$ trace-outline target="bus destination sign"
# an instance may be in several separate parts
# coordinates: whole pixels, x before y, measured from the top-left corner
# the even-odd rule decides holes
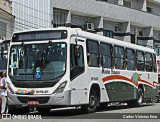
[[[29,32],[17,33],[13,35],[12,41],[15,42],[31,41],[34,41],[47,40],[63,39],[65,39],[67,38],[67,31],[65,30],[52,30],[50,31],[35,31]]]

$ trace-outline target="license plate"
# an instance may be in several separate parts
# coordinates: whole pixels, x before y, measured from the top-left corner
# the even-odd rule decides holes
[[[28,101],[28,105],[38,105],[40,103],[37,101]]]

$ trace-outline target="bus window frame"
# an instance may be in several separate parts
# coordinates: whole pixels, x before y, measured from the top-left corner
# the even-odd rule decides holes
[[[103,55],[104,56],[110,57],[111,61],[111,66],[110,67],[104,66],[103,65],[102,61],[103,62],[102,52],[101,54],[101,49],[99,48],[101,60],[101,64],[102,68],[113,68],[113,63],[114,65],[113,60],[114,60],[113,57],[113,48],[112,44],[107,43],[103,42],[100,42],[99,46],[101,47],[101,44],[110,46],[110,55]]]
[[[153,59],[153,72],[156,73],[158,72],[157,65],[157,59],[156,54],[152,54],[153,56],[152,55]]]
[[[114,59],[114,65],[115,69],[125,70],[125,67],[124,66],[126,65],[126,61],[124,60],[126,60],[125,55],[125,47],[123,46],[114,45],[113,49]],[[115,56],[115,47],[120,48],[124,49],[123,50],[123,58],[116,57]],[[123,61],[121,65],[121,68],[116,68],[115,58],[121,59],[122,60],[123,59]]]
[[[136,50],[136,67],[137,71],[145,71],[145,57],[144,56],[145,54],[146,53],[140,50]],[[141,52],[143,57],[143,70],[141,66],[141,70],[138,69],[138,62],[139,60],[138,59],[137,52]]]
[[[71,81],[77,77],[85,72],[85,68],[84,53],[84,49],[82,45],[70,44],[70,79]],[[79,46],[82,50],[82,60],[83,66],[82,67],[80,66],[75,65],[71,66],[71,61],[75,61],[76,56],[73,54],[77,53],[75,52],[75,48],[74,50],[73,47],[77,48],[74,46]],[[74,59],[72,58],[71,57],[71,56],[75,56]],[[81,72],[80,70],[81,67]],[[75,72],[78,71],[77,73]],[[72,52],[71,50],[72,49]],[[72,74],[74,75],[71,75]]]
[[[86,39],[86,46],[87,50],[86,48],[87,56],[87,65],[90,67],[100,68],[100,48],[99,50],[100,46],[100,45],[98,41],[91,39]],[[90,42],[94,42],[97,43],[98,50],[98,54],[94,53],[90,53],[89,50],[89,43],[88,45],[89,40]],[[91,64],[93,63],[89,64],[89,63],[92,59],[91,58],[91,54],[96,55],[97,55],[97,65],[95,66]]]
[[[137,69],[136,64],[136,56],[135,58],[136,51],[132,48],[125,48],[125,58],[126,64],[125,62],[126,68],[127,70],[134,71]],[[134,51],[132,55],[133,55],[133,59],[129,59],[129,60],[133,60],[134,62],[134,69],[128,69],[128,65],[127,60],[128,62],[127,54],[127,50],[131,50]]]
[[[145,68],[146,72],[153,72],[153,57],[152,53],[146,52],[145,51]],[[147,57],[146,59],[146,54],[150,54],[150,55],[152,59],[152,67],[151,65],[152,69],[151,71],[149,70],[147,70],[148,65],[146,65],[146,63],[148,63],[147,59],[146,61]],[[151,62],[149,62],[149,63],[150,63]],[[150,65],[149,64],[149,66],[150,66]]]

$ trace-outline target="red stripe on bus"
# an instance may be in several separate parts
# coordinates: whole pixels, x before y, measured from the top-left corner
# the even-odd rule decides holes
[[[125,80],[130,82],[133,83],[132,80],[133,79],[130,79],[124,76],[116,75],[110,75],[112,76],[108,76],[102,79],[104,83],[105,82],[106,82],[110,80],[116,80],[120,79],[121,80]],[[138,78],[138,81],[148,84],[154,87],[156,86],[154,85],[158,83],[154,81],[153,80],[153,84],[152,84],[147,81],[143,80],[140,78]],[[135,85],[138,86],[138,83]]]
[[[131,79],[128,78],[124,76],[116,75],[113,75],[106,77],[102,79],[104,83],[105,82],[111,80],[119,79],[123,80],[126,80],[132,82]]]

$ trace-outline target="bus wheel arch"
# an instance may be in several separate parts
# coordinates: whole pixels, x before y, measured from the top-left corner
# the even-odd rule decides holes
[[[81,107],[83,111],[83,112],[87,113],[91,113],[95,112],[98,105],[99,105],[100,99],[100,88],[98,84],[92,84],[90,89],[89,96],[89,103],[86,105],[82,105]]]
[[[100,101],[101,98],[99,97],[101,96],[100,87],[98,84],[94,83],[95,84],[92,84],[90,91],[93,89],[96,91],[97,95],[97,101],[98,99],[97,103],[98,101],[97,105],[99,105]]]
[[[144,86],[141,84],[138,85],[137,94],[137,98],[132,100],[127,101],[128,106],[131,107],[138,107],[142,106],[143,102],[144,94]]]

